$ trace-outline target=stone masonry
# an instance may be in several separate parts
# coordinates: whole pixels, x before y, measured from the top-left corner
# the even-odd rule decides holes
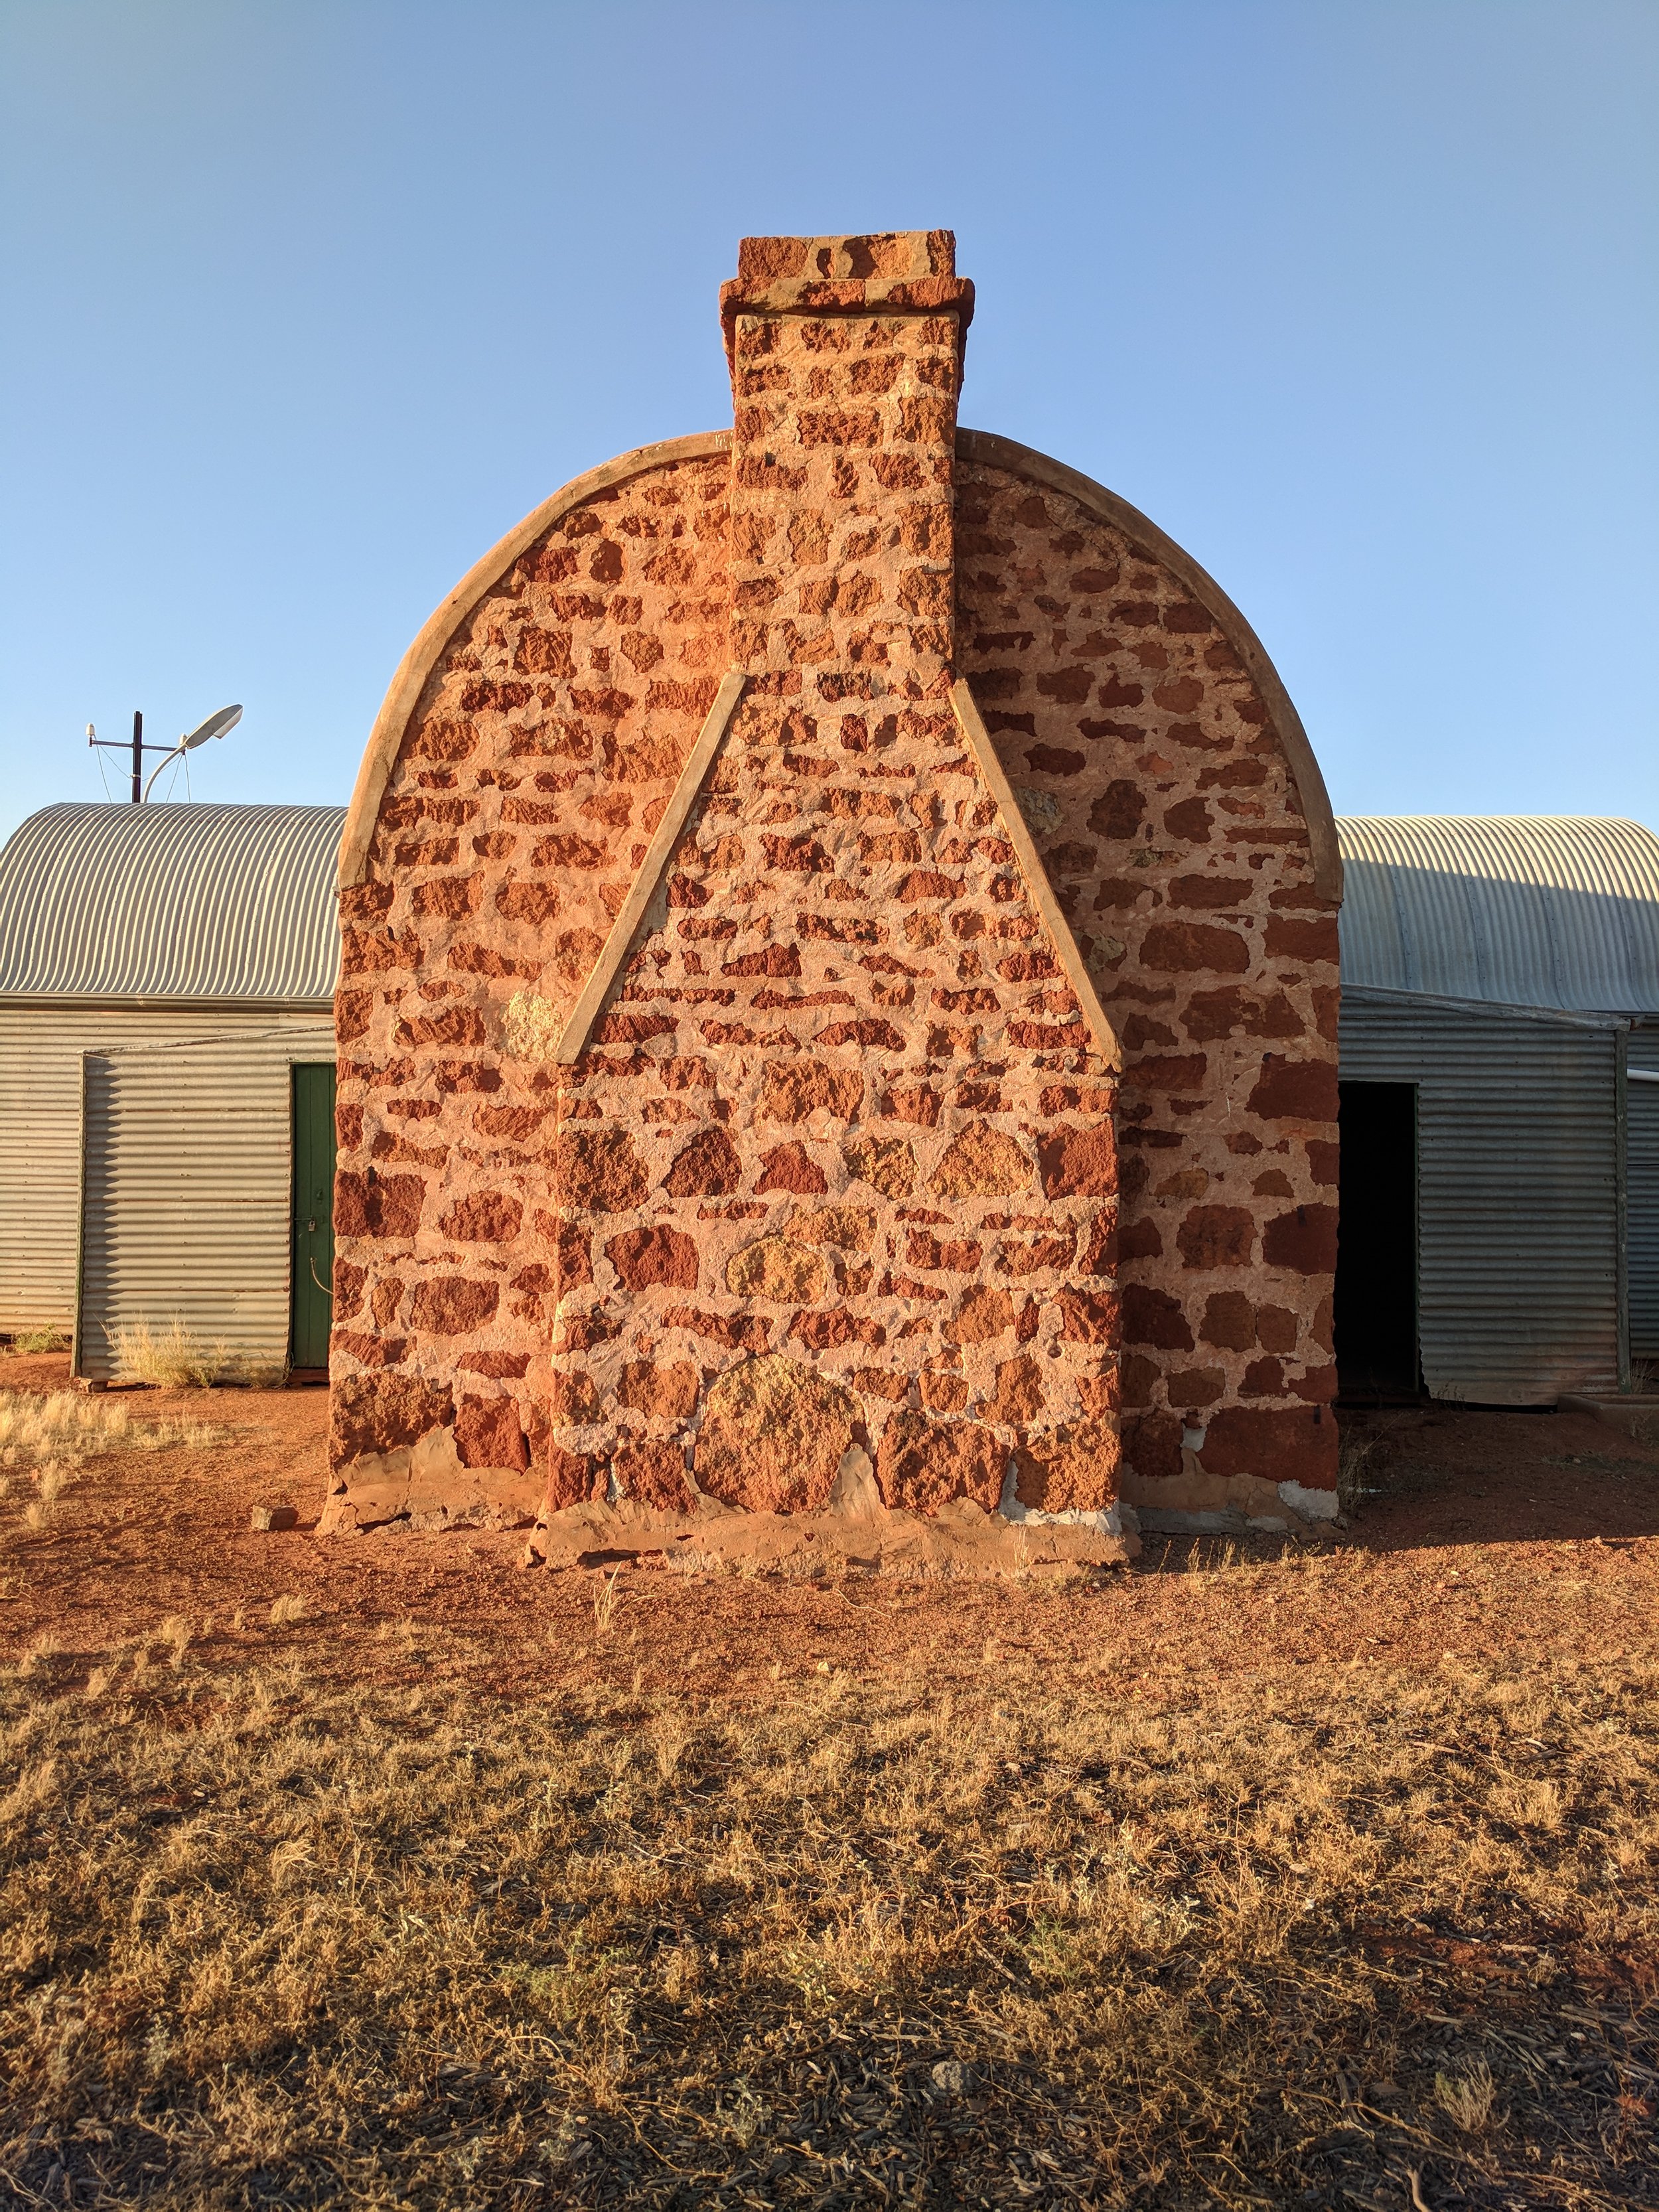
[[[852,1474],[915,1515],[958,1504],[1114,1528],[1119,1498],[1166,1512],[1330,1510],[1335,1453],[1329,1322],[1335,1227],[1336,913],[1258,647],[1192,565],[1099,489],[955,421],[972,289],[956,276],[948,233],[745,242],[722,301],[736,428],[613,465],[532,516],[417,640],[370,744],[343,858],[331,1527],[542,1519],[604,1501],[660,1514],[822,1512]],[[746,678],[737,708],[584,1049],[568,1066],[553,1049],[640,868],[723,675]],[[1091,1036],[949,698],[966,676],[1071,930],[1122,1042],[1122,1080]]]

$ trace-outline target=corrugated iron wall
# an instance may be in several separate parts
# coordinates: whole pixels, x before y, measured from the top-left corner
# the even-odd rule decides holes
[[[1629,1076],[1626,1099],[1627,1258],[1630,1349],[1632,1359],[1659,1362],[1659,1027],[1632,1027],[1627,1043]]]
[[[1563,1390],[1614,1390],[1620,1376],[1618,1024],[1344,991],[1340,1036],[1341,1079],[1414,1083],[1419,1091],[1419,1327],[1425,1382],[1435,1396],[1497,1405],[1552,1404]]]
[[[176,1322],[195,1340],[232,1358],[280,1364],[287,1356],[289,1321],[291,1200],[291,1066],[297,1060],[331,1060],[335,1048],[331,1028],[295,1023],[177,1044],[149,1044],[88,1055],[85,1062],[81,1279],[76,1371],[99,1380],[118,1372],[120,1335],[143,1326],[164,1333]]]
[[[70,1332],[74,1326],[81,1172],[82,1060],[85,1054],[143,1042],[173,1042],[184,1038],[262,1032],[275,1027],[310,1034],[327,1018],[315,1013],[284,1017],[253,1008],[246,1016],[160,1009],[0,1004],[0,1333],[51,1328]]]

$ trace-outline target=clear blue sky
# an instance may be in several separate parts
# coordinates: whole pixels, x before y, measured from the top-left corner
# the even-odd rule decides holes
[[[243,727],[198,759],[198,798],[343,801],[383,689],[430,608],[506,528],[566,479],[627,447],[730,421],[714,300],[741,234],[951,226],[979,294],[962,416],[1052,453],[1124,494],[1208,566],[1255,623],[1299,704],[1340,811],[1620,812],[1659,824],[1654,664],[1659,592],[1659,4],[1638,0],[1091,0],[1091,4],[770,0],[5,0],[0,6],[0,160],[6,313],[0,410],[0,832],[42,803],[101,794],[83,726],[171,737],[228,699],[246,703]]]

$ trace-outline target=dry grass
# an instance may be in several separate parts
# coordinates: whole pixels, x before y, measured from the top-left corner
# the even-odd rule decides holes
[[[22,1519],[24,1527],[33,1533],[46,1528],[56,1518],[61,1498],[75,1478],[73,1470],[58,1460],[48,1461],[33,1471],[35,1497],[24,1506]]]
[[[90,1462],[112,1453],[211,1446],[231,1432],[202,1422],[136,1421],[125,1407],[101,1397],[66,1391],[37,1394],[0,1391],[0,1504],[21,1505],[16,1521],[0,1528],[0,1540],[19,1532],[32,1536],[50,1530],[62,1516],[65,1498]],[[0,1598],[8,1586],[0,1582]]]
[[[167,1389],[206,1389],[226,1385],[262,1389],[279,1387],[287,1372],[283,1362],[254,1360],[231,1352],[222,1340],[210,1345],[191,1334],[177,1317],[163,1329],[143,1323],[116,1332],[112,1340],[117,1376],[123,1382],[141,1382]]]
[[[163,1449],[180,1445],[198,1449],[223,1441],[230,1431],[207,1423],[137,1420],[125,1405],[99,1396],[65,1390],[46,1393],[0,1392],[0,1468],[9,1469],[40,1462],[50,1455],[72,1471],[91,1458],[114,1451]]]
[[[15,1354],[37,1355],[69,1352],[71,1340],[66,1333],[57,1328],[48,1327],[18,1332],[9,1339],[9,1350]]]
[[[1659,1858],[1659,1673],[1648,1665],[1308,1668],[1123,1693],[1094,1668],[989,1656],[977,1688],[945,1699],[919,1682],[809,1676],[751,1705],[600,1687],[513,1705],[444,1680],[431,1631],[392,1630],[413,1682],[385,1680],[393,1642],[362,1638],[356,1680],[339,1689],[304,1670],[339,1629],[304,1628],[260,1663],[214,1670],[176,1621],[93,1673],[41,1646],[1,1679],[0,2182],[21,2203],[219,2206],[819,2205],[1625,2206],[1653,2202],[1655,1872]]]

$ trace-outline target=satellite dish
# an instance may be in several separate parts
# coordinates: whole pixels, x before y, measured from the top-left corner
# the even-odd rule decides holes
[[[244,708],[239,704],[223,708],[213,714],[188,735],[181,738],[176,750],[182,751],[194,749],[211,739],[222,737],[240,721]]]

